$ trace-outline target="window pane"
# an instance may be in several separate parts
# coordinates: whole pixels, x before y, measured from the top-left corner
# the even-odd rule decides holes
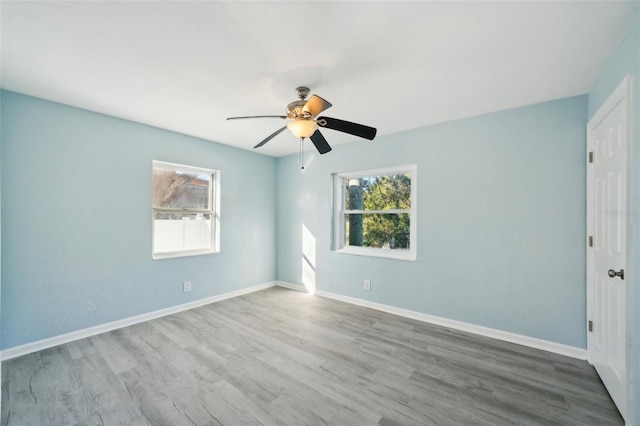
[[[348,210],[379,210],[410,209],[411,205],[411,178],[409,173],[383,176],[368,176],[357,178],[345,178],[345,208]]]
[[[153,207],[177,208],[200,209],[210,209],[210,203],[209,199],[212,176],[204,174],[191,174],[173,170],[154,167],[153,174]]]
[[[352,246],[371,247],[393,249],[410,249],[410,214],[402,213],[400,214],[345,214],[345,246]]]
[[[199,213],[161,212],[154,213],[154,253],[164,253],[189,250],[203,250],[212,249],[212,215]]]

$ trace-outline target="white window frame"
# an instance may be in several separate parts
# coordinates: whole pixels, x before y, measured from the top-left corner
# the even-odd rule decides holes
[[[152,165],[152,195],[151,199],[152,245],[152,259],[156,260],[216,253],[220,252],[220,171],[209,169],[166,162],[153,160]],[[206,249],[184,250],[180,250],[169,252],[156,253],[154,250],[155,244],[155,212],[197,213],[210,214],[212,219],[211,234],[211,248]],[[153,172],[156,167],[159,168],[184,172],[192,174],[207,175],[211,175],[211,185],[209,197],[210,203],[209,209],[196,209],[162,208],[154,207],[153,202]]]
[[[338,253],[355,255],[379,257],[411,261],[415,261],[417,256],[417,164],[410,164],[401,166],[368,170],[334,173],[333,179],[333,250]],[[345,192],[343,182],[345,180],[371,176],[379,176],[403,174],[411,175],[411,208],[407,210],[347,210],[345,206]],[[387,249],[383,248],[351,246],[345,245],[345,218],[348,213],[359,214],[394,213],[408,213],[410,220],[410,239],[409,249],[405,250]]]

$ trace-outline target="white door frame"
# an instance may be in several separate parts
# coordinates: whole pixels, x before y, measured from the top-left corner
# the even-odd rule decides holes
[[[627,212],[619,212],[625,216],[627,241],[626,248],[626,263],[624,267],[624,278],[626,293],[625,310],[626,334],[625,338],[626,344],[626,402],[627,412],[625,418],[626,424],[633,424],[633,405],[631,381],[632,369],[631,334],[631,291],[633,279],[631,264],[632,220],[631,188],[633,124],[633,108],[632,75],[628,74],[620,83],[590,120],[587,125],[587,157],[593,150],[593,131],[613,110],[621,102],[627,102],[627,136],[626,159],[627,166],[626,179],[626,200]],[[587,236],[593,235],[592,212],[593,206],[593,168],[589,164],[587,159]],[[594,298],[591,268],[593,267],[592,254],[587,245],[587,321],[592,320]],[[587,359],[592,365],[593,335],[587,329]]]

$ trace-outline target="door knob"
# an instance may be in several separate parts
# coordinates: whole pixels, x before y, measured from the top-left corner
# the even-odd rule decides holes
[[[611,269],[608,272],[609,277],[613,278],[617,276],[619,276],[623,281],[624,279],[624,271],[622,268],[620,271],[616,272],[615,270]]]

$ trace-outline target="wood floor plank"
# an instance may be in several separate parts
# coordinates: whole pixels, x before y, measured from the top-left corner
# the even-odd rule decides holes
[[[281,288],[272,288],[62,345],[3,362],[1,425],[310,425],[555,425],[620,425],[624,423],[594,370],[588,363],[539,350],[479,336],[373,310]]]

